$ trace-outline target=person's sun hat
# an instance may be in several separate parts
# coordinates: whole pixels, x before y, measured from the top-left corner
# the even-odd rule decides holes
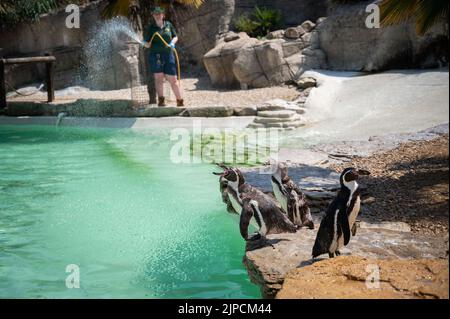
[[[162,7],[157,6],[157,7],[154,8],[152,12],[152,14],[158,14],[163,13],[164,15],[165,11]]]

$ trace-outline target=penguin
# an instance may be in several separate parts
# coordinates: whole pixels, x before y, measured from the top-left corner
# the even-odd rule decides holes
[[[363,170],[359,170],[355,168],[347,168],[340,174],[340,183],[341,187],[336,197],[329,206],[320,224],[312,252],[312,257],[315,258],[322,254],[328,253],[330,258],[340,255],[339,249],[348,244],[351,237],[351,233],[356,234],[356,218],[360,210],[360,194],[357,181],[360,176],[365,175],[370,175],[370,172]]]
[[[244,240],[249,241],[260,240],[266,243],[266,235],[286,232],[295,233],[298,227],[291,222],[278,206],[274,199],[257,188],[252,186],[246,182],[240,170],[236,169],[228,169],[223,173],[223,177],[227,180],[227,185],[228,195],[233,206],[236,210],[241,206],[240,217],[240,233]],[[250,222],[253,217],[259,227],[259,231],[251,236],[247,235]]]
[[[227,211],[232,214],[239,214],[242,208],[239,204],[239,209],[240,210],[236,211],[232,204],[228,195],[228,189],[227,191],[228,181],[223,177],[224,173],[224,172],[219,173],[215,172],[213,172],[213,174],[219,176],[219,189],[222,196],[222,200],[227,206]],[[222,163],[220,164],[216,164],[225,171],[231,168],[229,168],[229,167]]]
[[[275,196],[284,211],[292,222],[300,227],[305,226],[310,229],[314,229],[314,225],[308,205],[304,194],[296,184],[292,181],[288,175],[288,167],[283,163],[278,163],[277,167],[274,173],[271,177],[271,182]]]

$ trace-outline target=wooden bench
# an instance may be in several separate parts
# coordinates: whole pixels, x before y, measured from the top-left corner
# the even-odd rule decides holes
[[[46,63],[46,82],[47,88],[48,102],[54,102],[54,86],[53,82],[54,74],[54,65],[57,59],[53,56],[47,55],[45,56],[16,58],[0,59],[0,109],[7,108],[6,93],[5,70],[6,65],[18,64],[37,63]]]

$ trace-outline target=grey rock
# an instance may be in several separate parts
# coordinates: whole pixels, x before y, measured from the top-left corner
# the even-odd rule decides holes
[[[247,83],[244,81],[239,81],[236,77],[231,67],[241,51],[251,47],[255,44],[261,41],[252,38],[248,39],[240,39],[230,42],[224,42],[220,43],[214,48],[204,55],[203,62],[213,85],[221,87],[239,87],[240,83]]]
[[[198,117],[229,117],[233,115],[234,111],[233,107],[229,106],[212,106],[210,107],[190,107],[188,108],[180,114],[181,116]]]
[[[284,123],[288,124],[290,122],[296,122],[301,120],[301,119],[300,115],[295,115],[287,119],[285,118],[264,117],[257,116],[254,121],[256,123],[266,124],[277,123]]]
[[[321,17],[317,19],[316,22],[316,26],[324,22],[327,18],[325,17]]]
[[[284,38],[285,31],[283,30],[275,30],[277,31],[273,31],[268,34],[266,38],[270,40],[273,39],[280,39]]]
[[[285,58],[287,58],[293,55],[301,53],[302,50],[308,46],[307,42],[306,44],[302,39],[298,39],[296,40],[288,41],[282,44],[283,54]]]
[[[315,28],[316,24],[315,24],[311,21],[309,20],[304,21],[301,25],[301,26],[306,32],[310,32]]]
[[[257,113],[259,117],[273,118],[277,118],[288,119],[298,116],[297,115],[296,111],[286,110],[281,110],[277,111],[258,111],[258,113]]]
[[[183,112],[186,108],[178,107],[150,107],[137,112],[137,116],[144,117],[165,117],[176,116]]]
[[[304,29],[300,26],[296,27],[291,27],[285,30],[284,36],[289,39],[297,39],[301,37],[302,35],[306,33]]]
[[[315,87],[317,83],[315,79],[313,78],[307,77],[303,77],[305,78],[301,78],[296,82],[298,87],[304,89],[310,88],[311,87]]]
[[[224,39],[225,42],[229,42],[234,41],[240,39],[240,38],[239,34],[233,33],[235,32],[231,32],[225,36]]]
[[[275,99],[273,100],[267,101],[258,106],[257,109],[259,111],[270,111],[285,110],[289,110],[296,111],[300,110],[299,105],[298,103],[286,101],[282,99]]]
[[[249,106],[247,107],[234,107],[234,112],[232,113],[236,116],[256,116],[257,114],[257,107],[255,106]]]

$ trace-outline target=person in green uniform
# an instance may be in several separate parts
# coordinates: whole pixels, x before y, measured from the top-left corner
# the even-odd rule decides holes
[[[143,44],[146,47],[150,49],[149,58],[149,62],[150,68],[155,78],[155,84],[158,97],[158,106],[166,106],[165,101],[163,85],[164,85],[164,76],[168,80],[175,95],[177,100],[177,106],[184,106],[184,101],[182,97],[179,82],[177,76],[177,68],[174,50],[178,39],[176,31],[174,27],[170,22],[165,20],[165,13],[164,9],[160,7],[156,7],[152,13],[155,23],[151,24],[148,29]],[[159,33],[169,45],[168,48],[159,36],[152,37],[155,33]]]

